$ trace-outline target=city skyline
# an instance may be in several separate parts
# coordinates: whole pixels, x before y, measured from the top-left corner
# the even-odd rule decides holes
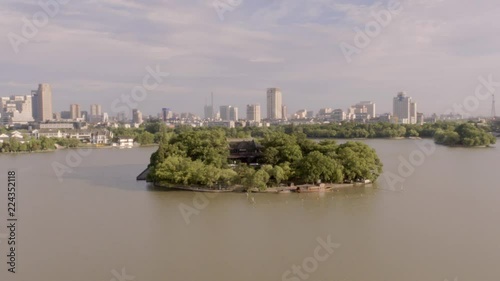
[[[437,115],[450,115],[461,115],[460,112],[423,113],[420,106],[417,112],[417,103],[412,101],[412,97],[408,97],[409,103],[407,109],[410,111],[404,117],[400,117],[401,113],[395,102],[397,97],[401,96],[407,97],[407,93],[403,91],[398,92],[396,99],[393,96],[392,110],[388,112],[383,112],[377,114],[375,101],[360,101],[346,108],[323,107],[310,110],[306,108],[301,108],[295,113],[289,113],[287,107],[283,101],[283,94],[280,88],[267,88],[265,97],[266,99],[265,106],[268,112],[267,115],[274,107],[276,116],[270,120],[285,120],[290,117],[293,119],[310,118],[325,115],[325,111],[329,111],[327,115],[335,115],[335,111],[342,110],[347,116],[339,120],[350,120],[360,122],[365,122],[370,119],[380,116],[387,116],[388,113],[399,119],[404,119],[403,123],[410,123],[414,124],[421,121],[426,117]],[[162,111],[150,112],[146,112],[144,116],[159,117],[166,120],[178,115],[187,114],[194,114],[202,118],[215,120],[219,119],[223,121],[234,121],[247,119],[249,103],[241,108],[247,109],[240,115],[237,106],[227,105],[217,106],[214,101],[214,94],[211,92],[211,103],[209,106],[206,101],[201,115],[195,107],[186,112],[180,112],[175,110],[175,104],[173,108],[162,108]],[[53,119],[70,119],[75,120],[84,117],[85,120],[92,122],[102,122],[105,113],[107,117],[109,112],[104,112],[101,104],[92,103],[88,106],[90,110],[82,110],[86,107],[79,104],[69,104],[69,110],[53,111]],[[30,95],[23,96],[19,95],[6,97],[2,97],[3,103],[8,100],[15,100],[17,104],[23,99],[23,107],[32,102],[32,115],[34,120],[40,120],[40,118],[36,118],[39,111],[40,104],[37,104],[39,99],[43,102],[43,98],[36,98],[45,96],[45,107],[52,109],[52,88],[50,84],[46,83],[41,83],[37,90],[32,90]],[[134,120],[134,110],[139,110],[142,108],[138,107],[127,111],[111,112],[109,116],[116,117],[120,120],[125,118]],[[494,101],[492,100],[490,109],[494,113]],[[475,115],[478,117],[489,117],[486,115]],[[267,116],[261,116],[262,119],[268,119]],[[260,105],[260,103],[253,103],[250,105]],[[168,110],[168,115],[165,115],[165,110]],[[405,117],[407,115],[412,115],[409,118]],[[141,119],[143,114],[140,110]],[[467,115],[461,117],[472,117]],[[28,114],[21,110],[21,113]],[[277,110],[279,106],[282,110]],[[30,100],[26,99],[30,96]],[[227,107],[227,111],[223,109]],[[304,112],[303,115],[299,112]],[[46,118],[43,120],[50,120]]]
[[[176,104],[176,111],[185,112],[195,107],[197,114],[202,115],[203,100],[207,93],[214,92],[221,101],[241,108],[250,103],[264,104],[265,99],[258,97],[262,90],[274,85],[279,86],[287,95],[287,106],[290,113],[303,107],[303,97],[308,96],[306,107],[316,109],[327,105],[334,108],[346,108],[355,100],[373,100],[379,104],[379,112],[391,112],[392,104],[383,102],[388,95],[404,90],[417,99],[425,114],[444,112],[474,93],[479,78],[493,74],[493,82],[500,79],[496,62],[500,56],[499,52],[500,40],[488,36],[488,42],[475,39],[478,30],[483,34],[495,34],[495,16],[500,9],[495,1],[482,1],[480,7],[467,1],[403,1],[403,10],[370,44],[353,57],[351,63],[347,62],[339,47],[342,42],[352,44],[355,34],[353,28],[362,28],[373,19],[371,13],[386,8],[388,1],[379,2],[363,0],[353,2],[303,1],[269,1],[246,2],[220,20],[211,3],[164,3],[157,1],[103,1],[99,10],[84,1],[73,1],[61,7],[61,12],[51,19],[49,24],[27,43],[19,46],[19,54],[15,53],[9,41],[5,39],[0,47],[3,54],[2,65],[9,70],[0,79],[1,95],[26,95],[34,83],[41,80],[51,84],[60,97],[53,102],[55,111],[63,110],[73,103],[88,105],[98,99],[108,113],[113,101],[142,83],[147,67],[170,73],[138,106],[145,113],[156,112],[159,103]],[[2,1],[0,8],[5,12],[0,30],[4,34],[14,33],[19,34],[23,24],[22,17],[31,18],[41,7],[17,1]],[[482,101],[476,115],[489,115],[491,106],[490,101]],[[138,20],[125,14],[138,12],[144,16]],[[131,24],[117,28],[112,22]],[[468,18],[459,17],[464,11]],[[159,17],[158,13],[168,15]]]

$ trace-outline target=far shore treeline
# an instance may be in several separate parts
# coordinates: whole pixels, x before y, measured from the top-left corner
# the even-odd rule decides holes
[[[412,137],[433,138],[437,144],[452,146],[464,146],[468,147],[481,146],[489,146],[496,143],[496,139],[490,132],[500,132],[500,120],[487,123],[443,121],[418,125],[383,123],[373,123],[363,124],[350,122],[323,124],[279,125],[268,127],[252,127],[220,128],[228,138],[262,138],[270,132],[280,132],[288,134],[302,134],[309,138],[323,139],[388,138],[407,138]],[[42,137],[38,140],[29,136],[29,132],[25,130],[18,130],[25,136],[23,141],[12,138],[0,144],[0,151],[5,153],[14,152],[24,152],[49,151],[55,149],[57,143],[59,147],[72,148],[87,146],[74,139],[51,139]],[[123,127],[109,128],[113,133],[115,142],[121,137],[132,137],[139,145],[146,145],[159,144],[164,130],[178,134],[186,130],[193,130],[188,126],[171,129],[166,129],[164,124],[157,119],[143,123],[139,128],[127,128]],[[0,126],[0,134],[9,133],[6,128]]]
[[[229,167],[229,147],[228,136],[224,129],[207,129],[194,128],[184,130],[178,133],[172,132],[164,133],[158,149],[151,157],[148,179],[152,182],[186,186],[223,187],[242,185],[249,188],[255,187],[264,190],[268,187],[290,182],[297,184],[322,182],[327,183],[335,183],[352,182],[368,180],[375,181],[382,172],[382,164],[374,149],[361,142],[349,142],[339,145],[333,140],[325,140],[318,143],[309,139],[302,133],[295,133],[289,134],[277,131],[269,131],[256,140],[261,146],[261,155],[258,160],[259,166],[253,166],[241,163]]]
[[[262,138],[267,132],[283,132],[287,134],[300,133],[305,134],[308,138],[325,139],[335,138],[339,139],[374,138],[408,138],[412,137],[429,138],[434,138],[436,143],[447,145],[480,146],[486,146],[496,143],[496,138],[489,134],[493,131],[500,132],[500,121],[487,123],[447,121],[441,121],[433,123],[426,123],[422,125],[411,124],[373,123],[365,124],[350,122],[323,124],[279,125],[274,125],[270,127],[250,127],[222,128],[225,132],[228,138]],[[161,137],[161,122],[149,122],[138,128],[121,128],[113,129],[114,137],[127,136],[132,136],[136,142],[144,145],[154,143],[158,144]],[[168,129],[168,131],[178,133],[191,128],[186,126],[173,129]],[[455,130],[458,134],[462,134],[458,142],[453,141],[453,137]],[[444,142],[442,136],[444,134],[449,137]],[[468,139],[474,139],[474,141],[466,140]]]

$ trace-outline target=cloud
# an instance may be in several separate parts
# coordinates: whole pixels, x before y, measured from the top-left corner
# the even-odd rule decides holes
[[[305,107],[316,110],[322,107],[344,108],[361,100],[374,100],[381,112],[391,111],[391,101],[396,92],[405,89],[419,104],[419,110],[427,113],[438,112],[472,93],[477,76],[493,73],[500,77],[495,63],[500,57],[500,40],[496,36],[500,27],[497,17],[500,9],[494,0],[465,1],[417,0],[402,0],[404,10],[348,65],[339,49],[340,42],[353,42],[355,27],[363,29],[368,21],[373,20],[372,12],[387,7],[388,1],[354,0],[333,1],[329,0],[245,0],[231,11],[226,12],[224,21],[220,20],[210,1],[201,0],[179,1],[86,0],[71,1],[28,43],[22,46],[19,55],[14,54],[6,36],[0,43],[0,62],[3,66],[0,78],[0,95],[27,93],[40,82],[48,81],[53,84],[55,109],[65,110],[70,103],[80,103],[84,106],[102,101],[104,110],[110,110],[110,100],[142,80],[147,65],[159,65],[171,74],[168,81],[139,106],[143,112],[153,114],[160,111],[163,105],[170,105],[178,111],[190,111],[201,114],[205,96],[214,91],[221,104],[231,103],[241,108],[248,103],[265,103],[265,88],[281,87],[290,112]],[[41,8],[34,2],[8,0],[0,2],[0,34],[21,33],[22,17],[30,17]]]

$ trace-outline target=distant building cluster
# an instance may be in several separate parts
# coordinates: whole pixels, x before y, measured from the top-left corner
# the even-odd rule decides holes
[[[130,112],[115,112],[115,116],[109,116],[102,108],[101,104],[90,104],[87,111],[80,104],[74,103],[69,105],[68,110],[54,112],[52,105],[52,90],[49,84],[44,83],[27,95],[15,95],[0,98],[0,125],[12,127],[27,126],[37,130],[37,136],[48,135],[81,138],[76,131],[85,129],[87,124],[100,128],[123,126],[127,128],[139,126],[147,120],[159,120],[163,122],[169,127],[183,126],[204,127],[226,127],[231,128],[245,126],[254,126],[258,127],[285,124],[335,123],[348,122],[364,123],[385,122],[399,124],[422,124],[426,122],[435,122],[439,120],[462,120],[464,116],[457,114],[443,114],[439,116],[435,114],[426,118],[423,113],[418,112],[417,103],[405,92],[399,92],[392,99],[393,109],[391,113],[377,114],[377,108],[374,101],[360,101],[345,109],[330,107],[321,108],[316,112],[309,109],[300,109],[289,115],[287,106],[283,103],[284,97],[282,89],[274,87],[266,89],[265,95],[266,101],[265,106],[258,103],[247,104],[241,116],[238,107],[230,105],[223,105],[215,106],[213,92],[210,98],[210,103],[205,102],[203,118],[191,113],[176,113],[170,106],[160,107],[161,111],[155,116],[146,116],[137,108],[130,109]],[[86,140],[90,133],[86,131],[81,133]]]

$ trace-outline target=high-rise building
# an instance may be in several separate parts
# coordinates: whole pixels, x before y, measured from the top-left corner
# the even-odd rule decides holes
[[[78,104],[71,104],[70,107],[70,119],[74,119],[73,120],[81,118],[81,114],[80,107]]]
[[[34,119],[39,122],[42,121],[51,120],[53,116],[52,107],[52,92],[51,88],[49,84],[43,83],[45,84],[39,84],[38,90],[31,91],[33,95],[32,110]]]
[[[362,101],[360,102],[353,107],[358,108],[366,108],[366,111],[364,112],[358,112],[361,113],[367,113],[369,117],[369,119],[375,118],[376,116],[376,106],[374,102],[368,101]]]
[[[337,122],[341,122],[345,120],[346,120],[347,117],[345,112],[341,109],[334,109],[332,115],[333,120]]]
[[[102,108],[100,104],[92,104],[90,107],[90,113],[88,117],[87,118],[90,123],[98,123],[103,121]]]
[[[211,105],[205,105],[204,110],[204,118],[206,119],[210,119],[210,120],[214,119],[214,107]]]
[[[132,122],[136,124],[141,124],[143,123],[143,119],[142,112],[137,109],[133,109],[132,115],[133,117]]]
[[[283,120],[287,120],[288,114],[287,106],[286,105],[282,105],[281,115]]]
[[[251,105],[247,105],[247,121],[256,122],[261,122],[261,108],[259,104],[249,104]]]
[[[424,121],[425,117],[423,113],[417,113],[417,124],[422,125],[424,124]]]
[[[25,96],[14,96],[1,98],[0,108],[1,122],[3,125],[7,125],[26,124],[30,122],[34,121],[32,111],[32,95],[27,95]]]
[[[238,109],[237,107],[230,107],[229,114],[230,112],[229,120],[232,121],[238,121],[239,118]]]
[[[222,105],[224,106],[220,106],[219,110],[220,114],[220,119],[223,121],[230,121],[231,119],[230,112],[232,107],[229,105]]]
[[[166,121],[173,118],[174,117],[173,112],[170,108],[162,108],[162,120],[165,121]]]
[[[417,121],[417,107],[416,103],[412,101],[412,98],[408,96],[405,92],[400,92],[397,96],[393,98],[393,118],[394,122],[401,124],[415,124]]]
[[[90,107],[90,115],[93,116],[98,116],[102,115],[102,109],[100,104],[92,104]]]
[[[410,105],[410,123],[413,124],[417,124],[418,118],[417,106],[416,102],[411,102]]]
[[[282,93],[280,89],[276,88],[268,88],[267,91],[267,118],[270,120],[279,120],[283,118],[282,113]]]

